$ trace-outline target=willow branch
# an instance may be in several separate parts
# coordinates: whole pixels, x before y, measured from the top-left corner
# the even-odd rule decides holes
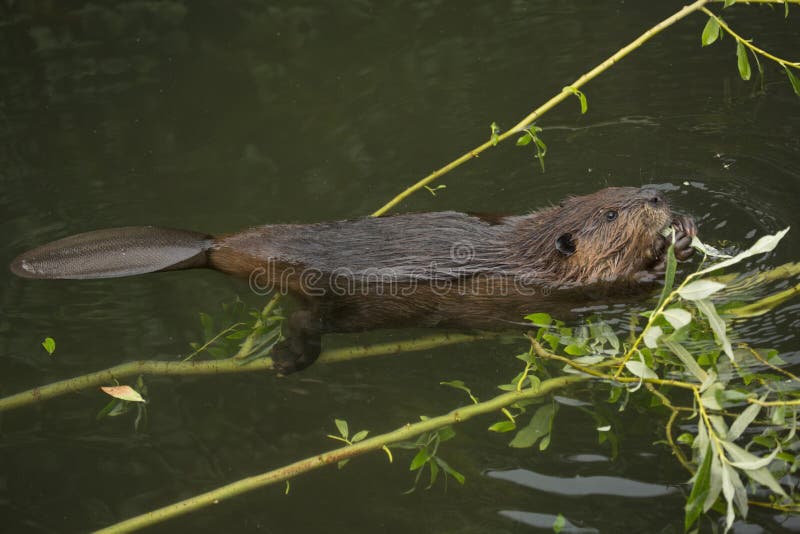
[[[98,531],[105,534],[130,532],[168,520],[272,484],[287,480],[310,471],[378,450],[395,443],[408,440],[427,432],[466,421],[480,415],[493,413],[522,400],[542,397],[567,386],[588,379],[580,376],[571,376],[548,379],[542,382],[538,388],[511,392],[500,395],[490,400],[458,408],[446,414],[415,423],[406,425],[393,431],[366,439],[357,443],[309,457],[280,468],[242,479],[232,483],[159,509],[129,519]]]
[[[40,402],[70,393],[76,393],[87,389],[115,383],[127,377],[140,375],[183,376],[208,375],[268,371],[273,369],[273,362],[271,358],[265,357],[244,364],[239,360],[231,358],[219,360],[203,361],[165,361],[143,360],[124,363],[96,372],[52,383],[25,391],[0,399],[0,412]],[[358,346],[323,351],[317,363],[335,363],[374,356],[426,350],[433,348],[474,341],[488,337],[490,333],[474,334],[447,333],[426,336],[417,339]]]
[[[425,177],[400,193],[371,215],[376,217],[384,214],[415,192],[468,161],[500,142],[512,136],[521,132],[542,115],[566,99],[575,97],[570,90],[562,90],[542,105],[530,113],[509,130],[498,136],[496,140],[487,141]],[[598,65],[572,82],[569,87],[577,89],[583,86],[613,66],[622,59],[662,31],[676,23],[692,13],[700,9],[711,0],[697,0],[652,27]]]
[[[719,17],[711,11],[704,7],[701,7],[700,10],[716,21],[719,25],[722,28],[737,41],[754,52],[775,62],[783,66],[787,66],[795,68],[800,68],[800,62],[794,62],[782,59],[754,45],[735,32]]]

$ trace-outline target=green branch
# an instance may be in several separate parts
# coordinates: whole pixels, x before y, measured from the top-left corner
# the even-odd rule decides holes
[[[446,414],[403,426],[393,431],[366,439],[357,443],[309,457],[280,468],[245,478],[199,495],[129,519],[98,531],[105,534],[129,532],[146,527],[189,513],[254,490],[289,479],[316,469],[330,465],[371,452],[380,450],[389,445],[399,442],[409,440],[422,434],[448,426],[464,422],[477,416],[495,412],[520,401],[542,397],[575,383],[587,380],[584,376],[567,376],[542,381],[536,389],[528,389],[506,393],[487,401],[458,408]]]
[[[265,357],[243,364],[240,360],[232,358],[207,361],[163,361],[143,360],[124,363],[104,370],[52,383],[15,394],[0,399],[0,412],[40,402],[70,393],[75,393],[88,389],[116,383],[122,379],[136,375],[185,376],[226,374],[233,373],[267,371],[273,369],[273,362],[271,358]],[[323,351],[317,363],[334,363],[374,356],[425,350],[432,348],[473,341],[493,335],[489,333],[474,334],[446,333],[426,336],[417,339],[343,348]]]
[[[538,118],[563,101],[573,96],[573,92],[577,90],[613,66],[622,59],[662,31],[676,23],[692,13],[699,10],[712,0],[697,0],[652,27],[588,72],[578,78],[542,105],[530,113],[509,130],[501,135],[493,134],[489,140],[435,171],[400,193],[371,215],[376,217],[384,214],[415,192],[423,188],[445,174],[451,171],[502,141],[525,130]]]

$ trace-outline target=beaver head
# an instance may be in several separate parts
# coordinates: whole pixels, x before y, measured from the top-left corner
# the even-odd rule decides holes
[[[567,198],[559,205],[539,211],[527,217],[525,244],[519,249],[527,258],[537,279],[556,285],[581,285],[622,279],[653,268],[662,258],[668,244],[661,232],[673,223],[673,216],[665,196],[658,190],[651,188],[614,187],[604,189],[588,195]]]

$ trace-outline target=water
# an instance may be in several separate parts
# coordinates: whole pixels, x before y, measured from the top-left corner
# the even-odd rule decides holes
[[[652,24],[680,7],[678,2],[374,2],[363,0],[345,5],[317,0],[300,3],[130,2],[116,6],[76,2],[0,8],[0,211],[0,264],[29,247],[72,233],[109,226],[153,224],[219,233],[270,222],[305,222],[365,215],[419,178],[487,138],[492,120],[507,127]],[[413,354],[324,366],[284,379],[250,374],[193,379],[149,378],[149,420],[144,432],[133,433],[131,417],[95,421],[105,399],[92,390],[0,415],[0,515],[8,532],[86,531],[330,448],[334,416],[377,433],[451,409],[467,399],[437,383],[460,378],[484,398],[517,371],[516,346],[486,342]],[[660,36],[585,88],[590,113],[579,116],[577,100],[568,101],[540,120],[549,149],[543,175],[529,147],[499,146],[442,179],[446,191],[417,193],[402,205],[401,211],[444,209],[520,213],[609,185],[654,184],[669,192],[673,204],[697,217],[705,241],[743,243],[797,222],[795,201],[800,190],[800,104],[778,67],[766,63],[766,95],[738,79],[731,38],[701,51],[698,38],[706,18],[696,14]],[[353,461],[345,470],[326,469],[293,480],[289,497],[277,485],[160,526],[155,531],[370,532],[544,532],[560,512],[581,532],[681,532],[686,475],[662,444],[662,427],[647,413],[607,411],[621,440],[618,457],[597,443],[596,422],[577,407],[561,406],[549,450],[509,450],[506,437],[487,433],[490,417],[463,425],[441,454],[467,476],[467,484],[401,495],[413,483],[402,451],[391,466],[380,453]],[[244,284],[212,272],[165,273],[141,278],[83,282],[25,281],[0,270],[0,395],[141,358],[173,358],[199,337],[198,311],[214,312],[237,294],[253,306],[262,302]],[[781,9],[737,7],[726,13],[726,21],[767,49],[796,61],[800,18],[796,8],[785,21]],[[796,362],[797,303],[789,303],[772,315],[743,326],[745,338]],[[800,529],[797,521],[753,509],[743,533]],[[793,230],[763,267],[800,257],[800,240]],[[56,357],[50,358],[38,344],[48,335],[57,339]],[[373,339],[402,339],[403,332],[373,334]],[[584,391],[571,396],[598,402]]]

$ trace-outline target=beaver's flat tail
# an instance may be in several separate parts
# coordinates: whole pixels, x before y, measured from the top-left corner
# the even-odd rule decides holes
[[[160,271],[206,267],[208,262],[206,252],[213,242],[212,237],[198,232],[145,226],[141,227],[125,227],[101,230],[74,235],[40,246],[18,256],[10,265],[11,271],[20,277],[43,279],[96,279],[129,276]]]

